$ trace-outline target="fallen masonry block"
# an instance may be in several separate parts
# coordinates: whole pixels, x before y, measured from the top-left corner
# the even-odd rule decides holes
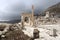
[[[39,30],[38,29],[34,29],[33,33],[33,37],[34,39],[39,38]]]
[[[56,31],[58,30],[54,29],[53,30],[53,36],[56,37],[57,35]]]

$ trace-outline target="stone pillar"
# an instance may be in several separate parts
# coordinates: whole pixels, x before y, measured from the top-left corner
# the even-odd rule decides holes
[[[32,5],[32,17],[34,14],[34,5]]]
[[[22,30],[24,27],[24,17],[22,15],[21,18]]]
[[[32,5],[32,20],[34,26],[34,5]]]

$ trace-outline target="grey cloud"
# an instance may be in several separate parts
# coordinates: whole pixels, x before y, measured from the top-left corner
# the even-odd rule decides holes
[[[39,12],[43,11],[49,7],[59,2],[60,2],[60,0],[8,0],[10,1],[6,0],[6,2],[3,2],[2,0],[3,3],[0,3],[0,5],[2,5],[0,8],[0,19],[7,20],[7,19],[11,20],[16,19],[20,19],[20,14],[25,11],[28,12],[28,11],[31,12],[31,7],[33,3],[35,7],[35,13],[39,13]],[[6,6],[3,6],[3,4],[7,5],[6,4],[8,5]],[[3,9],[4,10],[1,9],[2,7]],[[5,7],[5,8],[4,9],[4,7]],[[1,10],[2,10],[2,11],[1,12]],[[1,2],[1,1],[0,1],[0,2]]]

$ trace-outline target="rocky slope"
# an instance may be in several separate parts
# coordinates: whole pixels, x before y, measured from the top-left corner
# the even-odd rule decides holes
[[[60,13],[60,2],[48,8],[46,11],[55,12]]]

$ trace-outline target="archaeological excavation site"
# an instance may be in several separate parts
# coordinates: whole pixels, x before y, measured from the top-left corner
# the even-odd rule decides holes
[[[35,15],[35,6],[33,5],[31,5],[31,12],[22,12],[21,15],[21,21],[20,21],[17,23],[12,23],[14,24],[10,23],[0,23],[0,40],[60,40],[60,3],[57,4],[52,6],[46,9],[43,13],[43,14],[42,16],[39,12],[38,15]]]

